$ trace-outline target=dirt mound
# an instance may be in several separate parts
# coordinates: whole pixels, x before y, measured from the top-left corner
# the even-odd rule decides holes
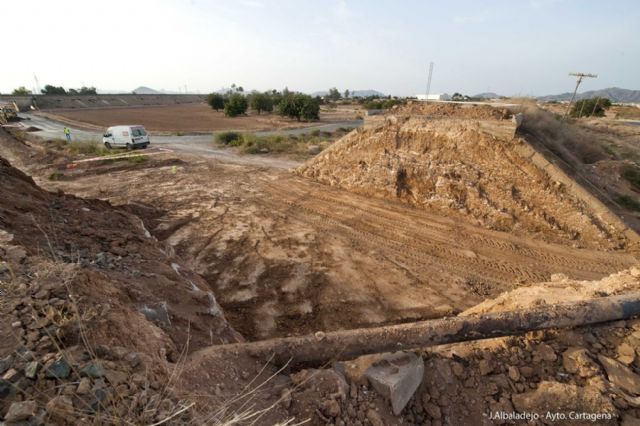
[[[575,190],[574,183],[533,150],[524,139],[513,137],[515,126],[508,120],[500,120],[501,112],[490,107],[462,108],[450,106],[430,106],[408,105],[409,110],[442,111],[443,117],[387,116],[381,125],[367,130],[354,131],[297,170],[299,174],[333,185],[371,196],[399,199],[419,207],[437,211],[454,218],[463,218],[485,227],[517,234],[536,235],[544,239],[581,246],[610,249],[623,247],[629,243],[626,227],[601,207]],[[480,120],[460,118],[458,114],[484,117]]]
[[[75,419],[86,423],[98,418],[127,419],[134,423],[149,423],[166,418],[181,407],[163,385],[169,381],[176,363],[189,352],[214,343],[237,341],[242,339],[227,323],[218,304],[202,278],[181,266],[180,259],[167,255],[137,217],[104,201],[82,199],[59,192],[51,193],[37,187],[32,179],[0,157],[0,281],[2,294],[0,339],[2,343],[0,357],[0,416],[9,422],[30,419],[41,423],[65,424]]]

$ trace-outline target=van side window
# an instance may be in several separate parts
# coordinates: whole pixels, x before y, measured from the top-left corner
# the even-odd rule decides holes
[[[132,136],[145,136],[146,134],[145,130],[141,128],[133,128],[132,131]]]

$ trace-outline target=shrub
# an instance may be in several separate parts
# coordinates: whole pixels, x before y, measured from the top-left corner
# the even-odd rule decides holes
[[[628,165],[623,168],[621,175],[628,181],[629,181],[634,188],[640,190],[640,169],[633,166]]]
[[[610,99],[597,97],[595,98],[585,99],[579,100],[573,105],[569,115],[576,118],[593,116],[600,117],[604,116],[605,112],[611,105]]]
[[[620,205],[628,209],[636,211],[640,211],[640,203],[633,198],[627,195],[620,195],[615,198],[616,202]]]
[[[220,144],[226,145],[230,145],[234,146],[234,143],[242,139],[242,135],[238,132],[230,131],[225,132],[221,132],[215,136],[215,140]]]
[[[404,103],[404,101],[399,99],[373,99],[367,101],[363,103],[364,109],[389,109],[396,105],[400,105]]]
[[[239,115],[245,114],[248,108],[248,104],[247,100],[245,96],[239,93],[232,93],[226,100],[224,106],[224,114],[230,117],[235,117]]]
[[[207,96],[207,102],[210,106],[210,107],[216,111],[217,111],[224,108],[224,96],[218,93],[212,93]]]
[[[320,107],[317,99],[305,94],[298,93],[294,94],[289,94],[283,97],[279,105],[279,114],[285,116],[292,118],[296,118],[299,122],[301,119],[308,120],[315,120],[319,119],[319,113]]]

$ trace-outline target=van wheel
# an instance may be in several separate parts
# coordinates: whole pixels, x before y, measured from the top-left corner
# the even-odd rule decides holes
[[[147,146],[146,144],[142,146],[143,149],[147,149],[148,148],[148,144]]]
[[[132,145],[129,143],[126,144],[126,149],[130,151],[131,149],[132,151]]]
[[[112,148],[111,144],[109,142],[105,142],[104,144],[107,150],[111,150]]]

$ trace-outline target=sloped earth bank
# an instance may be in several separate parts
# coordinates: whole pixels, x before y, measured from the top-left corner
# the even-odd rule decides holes
[[[240,340],[224,319],[250,339],[404,321],[459,312],[518,284],[555,280],[539,287],[569,288],[592,285],[574,279],[598,279],[616,271],[627,270],[608,279],[620,284],[608,286],[595,283],[597,296],[639,289],[635,256],[622,252],[570,248],[572,241],[553,244],[484,229],[394,202],[360,196],[304,180],[284,172],[180,157],[154,158],[139,164],[105,162],[65,169],[66,160],[43,151],[38,144],[25,145],[0,135],[2,150],[37,176],[40,185],[84,196],[106,198],[113,204],[42,191],[13,169],[3,167],[0,222],[7,235],[2,238],[2,282],[12,303],[3,305],[3,334],[21,339],[24,345],[4,360],[3,389],[19,389],[2,398],[4,417],[13,401],[36,423],[30,409],[45,423],[77,422],[108,405],[105,423],[124,416],[139,424],[167,418],[194,402],[200,403],[169,419],[173,423],[219,424],[235,412],[254,416],[244,423],[269,424],[293,417],[315,424],[496,424],[484,416],[499,409],[568,411],[596,410],[616,416],[639,417],[634,386],[638,323],[634,320],[570,331],[548,331],[482,344],[463,344],[419,353],[426,365],[423,383],[400,416],[393,416],[388,403],[357,372],[361,361],[346,364],[346,377],[333,370],[281,371],[243,353],[226,360],[210,360],[205,345]],[[73,368],[62,379],[44,377],[53,368],[61,375],[67,368],[57,360],[63,352]],[[146,318],[140,308],[145,301],[155,302],[156,316]],[[221,303],[225,316],[212,310],[210,289]],[[543,304],[547,293],[534,293],[531,304]],[[571,345],[583,348],[588,353],[570,351],[564,366],[564,354]],[[618,359],[631,367],[627,371],[611,361],[595,355]],[[57,181],[46,180],[52,170],[58,170]],[[62,340],[66,352],[55,347]],[[37,368],[34,380],[26,375]],[[185,349],[187,335],[194,341]],[[27,362],[35,356],[39,366]],[[73,415],[65,418],[71,403]],[[161,314],[166,300],[167,316]]]
[[[129,167],[116,164],[80,166],[63,174],[52,186],[81,196],[106,198],[115,204],[135,207],[151,233],[165,243],[167,253],[175,253],[185,260],[184,266],[203,276],[215,294],[232,326],[249,340],[326,330],[351,328],[439,317],[459,312],[485,299],[522,283],[548,280],[552,273],[564,273],[573,278],[594,279],[625,268],[635,263],[635,257],[627,253],[578,249],[484,229],[397,203],[353,194],[299,178],[287,172],[214,162],[183,156],[179,159],[155,157],[144,164]]]
[[[466,222],[517,235],[527,235],[554,242],[573,241],[573,246],[612,249],[637,245],[637,236],[595,200],[575,192],[573,184],[562,178],[561,173],[532,150],[525,139],[514,137],[515,127],[507,117],[509,113],[489,107],[474,107],[466,108],[448,105],[419,106],[411,105],[395,110],[375,127],[351,133],[297,170],[299,174],[326,184],[370,196],[400,200],[420,208]]]

